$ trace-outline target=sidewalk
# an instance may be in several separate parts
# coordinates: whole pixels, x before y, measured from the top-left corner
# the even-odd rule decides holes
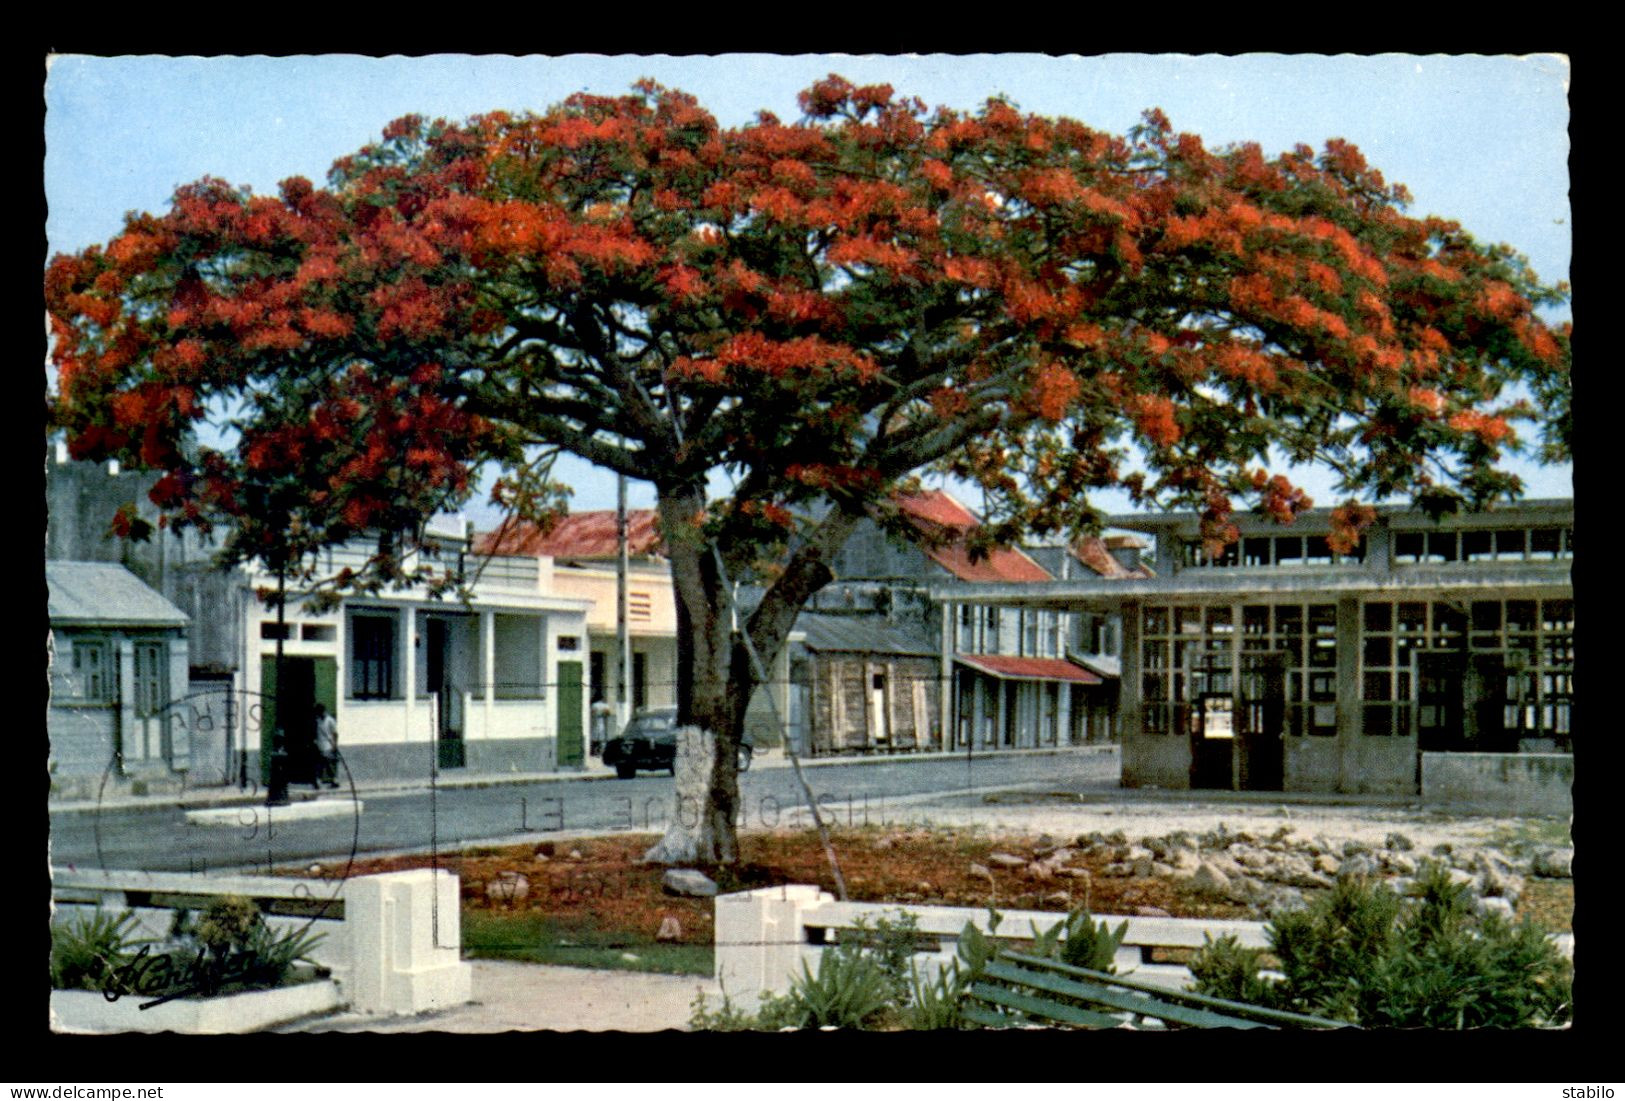
[[[99,809],[250,806],[264,803],[265,790],[251,787],[247,792],[224,786],[143,795],[111,794],[102,799],[51,800],[48,807],[51,814],[93,813]],[[594,759],[577,769],[543,772],[467,774],[455,769],[440,772],[433,781],[439,789],[461,789],[589,780],[616,780],[614,769]],[[862,765],[966,759],[966,753],[933,751],[859,756],[834,756],[800,760],[803,769],[848,765]],[[1114,743],[1053,748],[982,750],[973,755],[976,760],[1005,756],[1086,755],[1117,752]],[[400,794],[428,790],[429,778],[389,778],[359,781],[353,785],[356,796]],[[752,770],[789,769],[793,762],[781,749],[765,750],[752,763]],[[310,801],[324,794],[301,784],[289,789],[289,799],[294,802]],[[346,795],[349,788],[341,787],[334,795]]]
[[[715,980],[708,976],[677,976],[628,971],[608,971],[489,960],[472,960],[472,1002],[464,1006],[410,1017],[377,1017],[346,1013],[280,1026],[274,1032],[411,1032],[490,1033],[510,1031],[613,1031],[644,1032],[687,1028],[696,993],[719,994]]]

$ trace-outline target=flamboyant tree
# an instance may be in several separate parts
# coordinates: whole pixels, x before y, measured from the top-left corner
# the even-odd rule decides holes
[[[58,377],[51,415],[75,453],[164,470],[152,497],[176,523],[225,524],[237,557],[262,556],[294,530],[301,550],[365,533],[411,533],[432,510],[465,501],[480,463],[502,465],[496,496],[521,505],[547,495],[539,459],[562,450],[654,486],[679,605],[679,715],[717,736],[699,858],[735,860],[735,748],[756,674],[727,613],[725,581],[754,570],[766,593],[741,628],[769,668],[803,602],[831,578],[830,561],[862,516],[898,525],[892,496],[926,470],[949,471],[987,490],[986,540],[1092,526],[1089,490],[1124,486],[1138,501],[1199,507],[1210,542],[1233,540],[1232,509],[1246,502],[1285,521],[1310,503],[1271,463],[1320,462],[1340,473],[1342,540],[1371,522],[1367,501],[1404,493],[1435,509],[1482,504],[1520,488],[1495,463],[1520,442],[1514,423],[1534,422],[1548,458],[1569,451],[1569,338],[1534,312],[1564,299],[1508,248],[1479,245],[1454,222],[1406,215],[1407,198],[1342,141],[1267,157],[1254,145],[1211,151],[1154,112],[1122,138],[992,101],[968,115],[828,78],[801,95],[802,120],[723,128],[689,96],[646,83],[625,97],[576,96],[541,115],[489,114],[458,124],[407,117],[332,170],[327,189],[293,178],[272,198],[209,179],[179,190],[167,215],[133,215],[113,242],[52,261],[46,282]],[[328,581],[357,586],[400,580],[399,543],[384,539],[377,569]],[[187,443],[201,420],[228,422],[230,444]],[[730,471],[735,492],[708,500],[708,477]]]

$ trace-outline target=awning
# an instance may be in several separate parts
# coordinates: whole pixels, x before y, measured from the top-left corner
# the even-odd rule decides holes
[[[1059,681],[1083,684],[1102,684],[1103,678],[1069,660],[1056,658],[1021,657],[998,655],[955,655],[955,660],[978,672],[1004,679],[1042,681]]]

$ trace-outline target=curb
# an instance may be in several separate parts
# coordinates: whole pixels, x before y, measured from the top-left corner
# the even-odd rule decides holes
[[[144,796],[121,795],[103,800],[78,800],[49,803],[48,810],[51,815],[92,814],[100,810],[160,810],[263,805],[264,793],[248,794],[228,789],[195,789],[190,793],[168,793]],[[850,765],[876,765],[934,761],[975,760],[1022,756],[1100,756],[1118,752],[1116,743],[1076,746],[983,750],[972,755],[956,752],[922,752],[882,755],[821,757],[799,762],[804,769]],[[437,777],[434,786],[440,790],[478,789],[544,783],[616,780],[616,774],[605,766],[594,766],[575,772],[516,773],[447,778]],[[354,784],[355,797],[409,794],[430,789],[427,780],[385,780]],[[793,767],[787,755],[754,760],[751,771],[785,769]],[[318,792],[289,792],[294,804],[317,798]]]

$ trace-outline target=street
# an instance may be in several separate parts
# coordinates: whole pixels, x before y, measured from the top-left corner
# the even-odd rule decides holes
[[[625,781],[598,778],[471,787],[359,792],[361,812],[311,820],[279,821],[276,811],[257,804],[238,807],[233,826],[198,826],[187,823],[184,808],[168,805],[52,813],[52,863],[61,867],[179,871],[261,870],[293,863],[347,861],[348,856],[436,848],[452,850],[466,844],[595,831],[659,832],[674,813],[674,781],[666,775],[647,774]],[[890,801],[950,796],[972,790],[1048,783],[1064,790],[1114,788],[1118,766],[1115,754],[1063,753],[823,764],[804,770],[808,782],[832,825],[880,824]],[[759,767],[741,775],[741,827],[748,829],[811,824],[792,769]],[[347,791],[325,795],[326,800],[351,799]]]

